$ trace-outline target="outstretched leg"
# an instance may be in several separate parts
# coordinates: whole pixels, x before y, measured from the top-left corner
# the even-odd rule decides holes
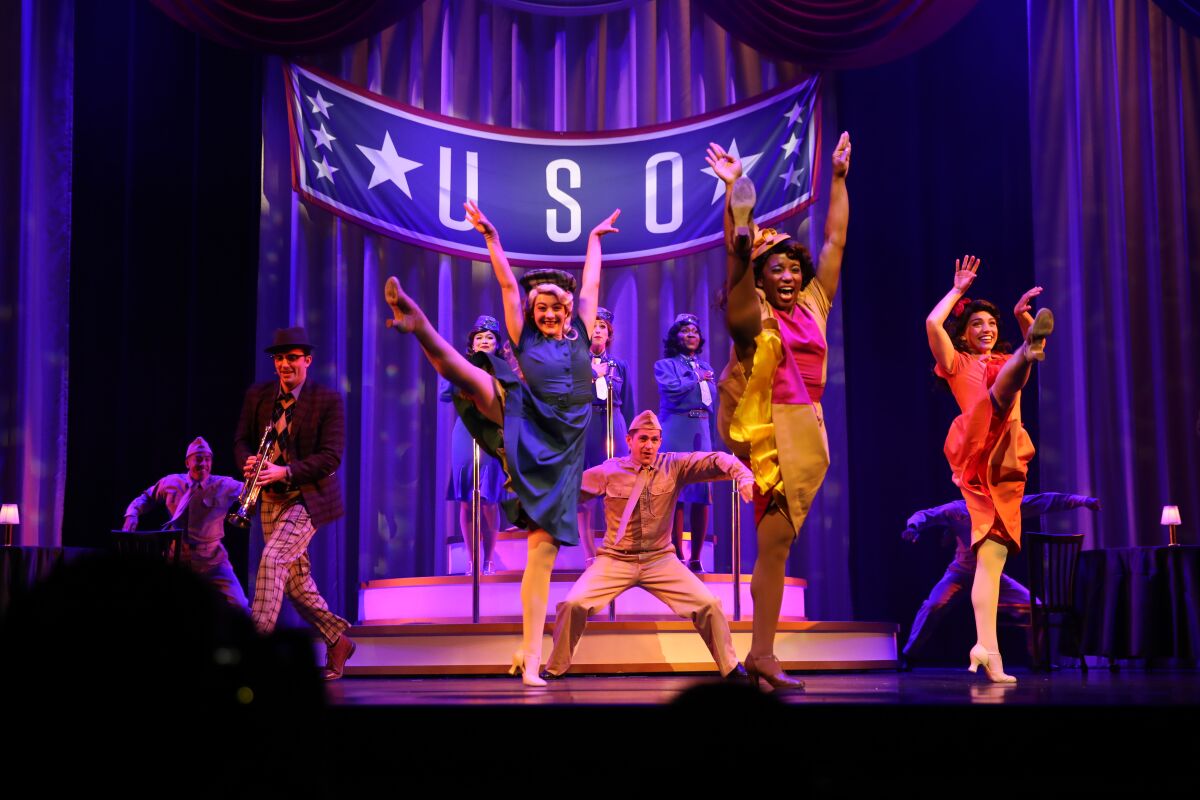
[[[387,326],[403,333],[411,333],[416,337],[426,356],[436,371],[472,399],[479,411],[491,421],[498,425],[503,423],[501,404],[492,376],[469,362],[462,354],[445,340],[411,298],[404,293],[397,278],[391,276],[385,282],[385,299],[393,314],[393,318],[386,321]]]
[[[991,389],[993,400],[998,410],[1006,412],[1029,379],[1033,362],[1044,360],[1044,341],[1052,331],[1054,322],[1052,311],[1044,308],[1039,310],[1028,332],[1026,340],[999,372]]]

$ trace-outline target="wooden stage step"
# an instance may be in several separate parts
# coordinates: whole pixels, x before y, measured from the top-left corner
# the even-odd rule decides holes
[[[347,631],[359,647],[346,669],[346,675],[501,675],[509,669],[514,651],[520,647],[521,625],[517,620],[443,624],[361,624]],[[610,674],[694,672],[716,672],[716,664],[690,622],[676,619],[621,619],[610,623],[605,615],[592,618],[576,652],[572,672]],[[786,669],[800,671],[834,671],[895,668],[897,664],[896,634],[899,627],[893,623],[794,621],[780,621],[775,651]],[[739,655],[744,655],[750,647],[751,622],[731,622],[734,644]],[[552,643],[552,625],[546,624],[543,643],[543,658],[548,657]]]
[[[369,624],[384,620],[420,623],[448,619],[470,622],[472,615],[472,586],[470,576],[433,576],[429,577],[382,579],[361,584],[359,606],[362,623]],[[482,576],[480,584],[481,616],[521,618],[520,588],[521,574],[506,574]],[[672,615],[670,609],[643,589],[635,588],[620,595],[616,601],[616,613],[624,617],[654,618]],[[808,583],[801,578],[786,578],[781,618],[806,619],[804,592]],[[700,574],[700,579],[720,600],[728,617],[733,617],[733,579],[729,574]],[[564,599],[581,572],[556,570],[552,576],[546,618],[553,619],[557,604]],[[750,575],[742,575],[740,588],[742,619],[753,619],[753,603],[750,593]]]

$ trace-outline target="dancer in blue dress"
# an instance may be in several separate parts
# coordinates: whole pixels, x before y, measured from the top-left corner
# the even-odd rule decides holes
[[[451,469],[446,499],[456,503],[460,530],[467,553],[465,574],[472,574],[471,529],[471,509],[474,475],[474,441],[461,419],[456,417],[451,436]],[[494,554],[499,526],[499,504],[504,495],[504,473],[499,460],[491,455],[481,452],[480,465],[480,526],[482,557],[481,574],[494,575]],[[507,343],[501,344],[499,322],[490,315],[479,315],[468,335],[468,345],[464,353],[469,357],[476,352],[498,353],[506,358],[510,350]],[[439,401],[453,403],[454,388],[447,380],[439,379]]]
[[[655,363],[655,376],[660,392],[660,416],[663,426],[663,449],[672,452],[711,451],[717,399],[717,388],[712,365],[698,358],[705,341],[699,327],[699,319],[689,312],[677,315],[664,340],[664,358]],[[688,565],[695,572],[702,572],[700,558],[708,531],[709,509],[712,503],[712,491],[709,483],[696,483],[684,488],[676,506],[672,536],[678,558],[683,559],[682,539],[685,505],[690,505],[691,543]]]
[[[592,375],[589,345],[597,311],[601,262],[601,237],[614,231],[619,209],[590,232],[579,292],[573,276],[556,269],[529,270],[517,284],[496,229],[473,202],[466,203],[468,219],[483,234],[502,295],[506,326],[525,380],[521,381],[506,362],[490,353],[474,353],[469,361],[441,336],[393,276],[386,281],[385,298],[393,314],[387,326],[414,334],[434,368],[458,389],[454,404],[467,428],[484,449],[501,460],[513,498],[502,501],[510,520],[529,529],[527,560],[521,586],[523,617],[523,646],[514,656],[512,673],[520,673],[526,686],[545,686],[538,676],[551,573],[559,546],[578,544],[577,511],[587,428],[592,412]]]
[[[587,433],[584,464],[585,470],[604,462],[607,458],[607,411],[610,398],[612,403],[614,456],[619,457],[629,454],[625,439],[627,431],[625,412],[633,413],[634,405],[628,366],[625,361],[611,355],[611,347],[614,337],[614,314],[601,306],[597,311],[590,347],[593,381],[593,412]],[[602,501],[598,498],[587,502],[580,509],[578,519],[580,533],[588,564],[596,557],[595,533],[607,530]]]

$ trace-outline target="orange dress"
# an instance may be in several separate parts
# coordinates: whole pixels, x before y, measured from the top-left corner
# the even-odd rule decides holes
[[[1036,450],[1021,422],[1019,391],[1005,416],[1000,415],[993,404],[989,390],[1001,368],[1011,356],[993,354],[983,357],[957,352],[951,368],[945,371],[939,364],[934,372],[947,381],[962,413],[952,423],[945,441],[944,451],[952,471],[954,483],[960,488],[971,518],[971,546],[976,549],[987,539],[993,539],[1015,552],[1020,550],[1021,526],[1021,507],[1026,481],[1027,465]]]

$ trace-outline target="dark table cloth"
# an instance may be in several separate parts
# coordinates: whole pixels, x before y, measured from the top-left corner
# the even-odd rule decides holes
[[[1200,546],[1105,548],[1080,553],[1076,584],[1076,602],[1083,616],[1083,650],[1085,654],[1103,656],[1111,659],[1200,658]]]
[[[95,551],[88,548],[8,547],[0,547],[0,617],[7,612],[13,601],[25,594],[36,584],[51,574],[57,566],[65,560],[70,560]]]

